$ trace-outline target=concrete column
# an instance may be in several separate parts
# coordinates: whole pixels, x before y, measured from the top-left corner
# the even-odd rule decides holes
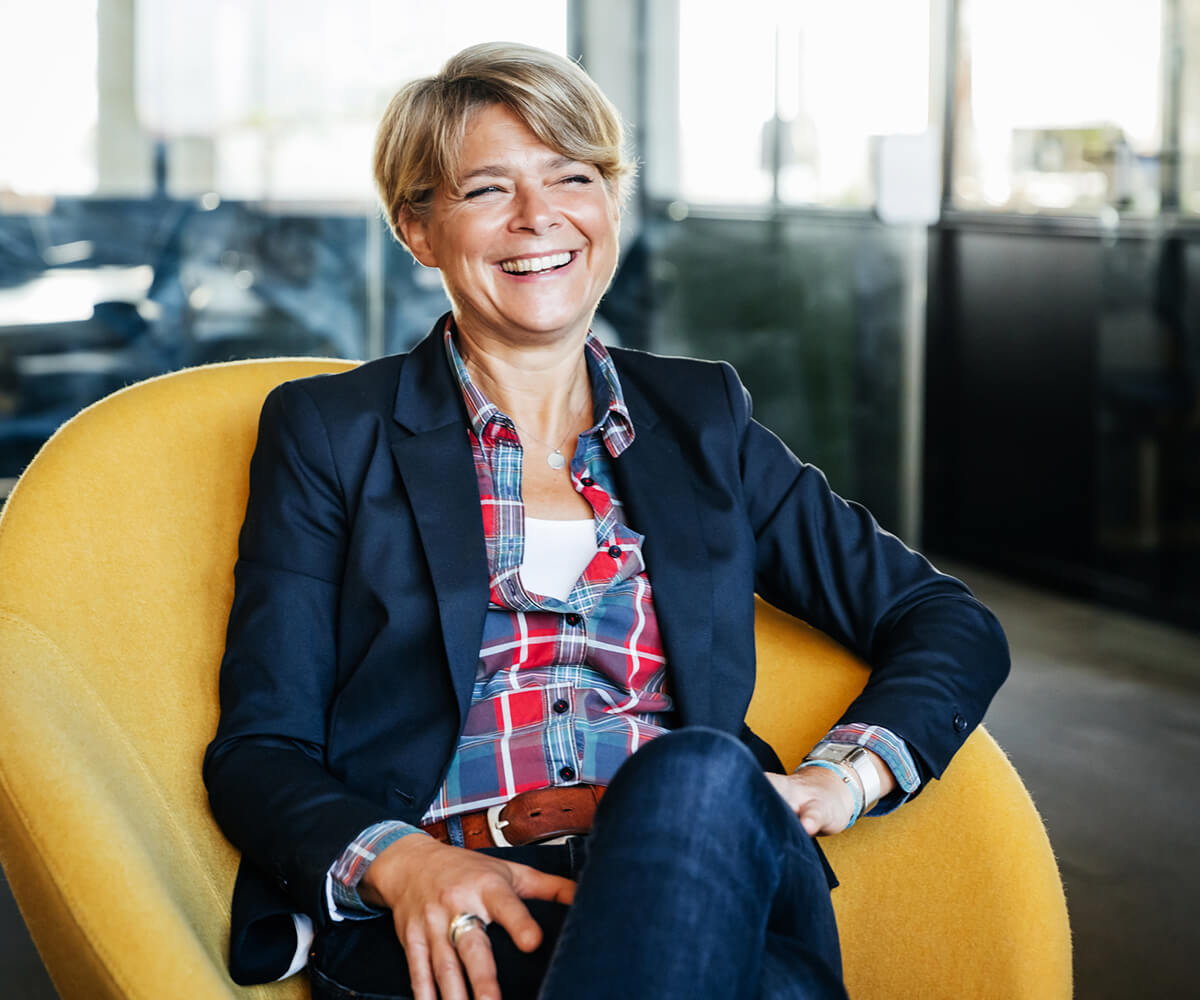
[[[572,45],[576,47],[583,66],[618,108],[627,124],[630,148],[643,167],[658,156],[664,145],[672,156],[676,146],[675,126],[665,135],[665,143],[652,128],[648,119],[653,115],[652,86],[647,73],[657,70],[660,62],[677,62],[673,55],[677,34],[673,31],[665,36],[657,33],[651,19],[663,16],[662,11],[675,11],[675,0],[572,0]],[[627,236],[637,232],[640,219],[640,197],[634,197],[627,207],[623,231]],[[638,190],[643,191],[647,178],[639,176]],[[653,58],[647,58],[647,47],[655,45]],[[671,60],[664,59],[664,48],[670,48]],[[678,87],[676,70],[673,87]],[[677,123],[677,113],[671,120]]]
[[[151,137],[146,134],[137,118],[135,88],[135,0],[97,0],[98,30],[98,113],[96,139],[97,174],[97,194],[145,196],[153,190],[153,153]]]

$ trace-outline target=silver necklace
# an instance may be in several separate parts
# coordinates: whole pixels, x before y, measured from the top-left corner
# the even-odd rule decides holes
[[[566,459],[561,450],[571,435],[571,430],[579,418],[585,411],[589,400],[585,400],[583,405],[574,413],[568,426],[568,430],[557,447],[555,447],[549,443],[544,441],[518,425],[518,431],[545,447],[551,449],[546,456],[546,463],[551,469],[560,470],[566,466]]]

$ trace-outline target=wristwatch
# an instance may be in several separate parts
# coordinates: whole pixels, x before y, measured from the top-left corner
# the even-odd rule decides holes
[[[866,749],[854,744],[830,742],[821,744],[808,754],[804,761],[824,761],[850,768],[858,777],[863,795],[863,803],[860,814],[865,816],[876,806],[881,796],[881,782],[877,767]]]

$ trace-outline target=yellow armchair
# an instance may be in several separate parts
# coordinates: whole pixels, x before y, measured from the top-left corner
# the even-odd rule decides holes
[[[260,987],[236,988],[225,973],[230,898],[238,857],[210,817],[200,775],[201,754],[217,723],[217,677],[257,416],[266,392],[283,380],[352,366],[346,361],[295,359],[239,362],[182,371],[130,387],[92,406],[64,425],[24,473],[0,518],[0,860],[37,947],[60,994],[66,998],[307,998],[305,977]],[[868,820],[825,845],[844,885],[834,892],[850,995],[861,998],[1068,998],[1071,993],[1070,941],[1061,883],[1042,825],[1017,775],[986,732],[973,735],[942,781],[887,821]],[[761,673],[750,722],[793,764],[861,687],[866,669],[822,635],[762,605],[758,625]],[[795,684],[798,670],[813,681]]]

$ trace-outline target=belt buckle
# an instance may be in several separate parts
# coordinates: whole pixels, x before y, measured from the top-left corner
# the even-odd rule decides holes
[[[500,819],[500,814],[506,806],[507,802],[488,807],[486,814],[487,826],[496,847],[504,847],[515,846],[508,841],[502,832],[502,828],[507,826],[510,822]]]

